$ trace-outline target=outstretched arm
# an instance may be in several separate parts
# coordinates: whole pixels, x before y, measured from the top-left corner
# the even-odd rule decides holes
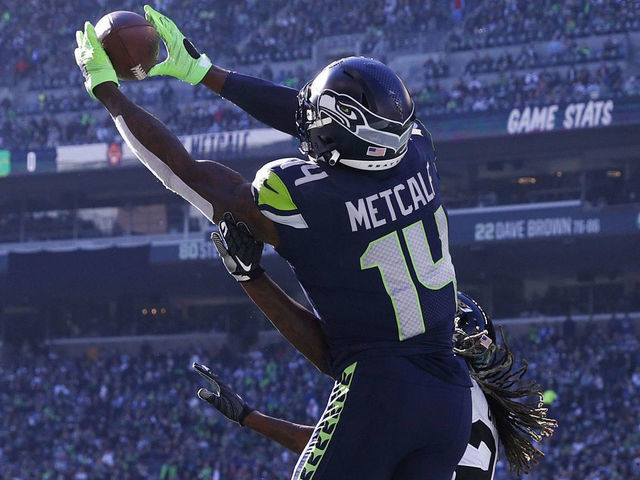
[[[285,420],[266,415],[254,409],[244,420],[244,426],[249,428],[271,440],[275,441],[290,450],[298,454],[301,454],[309,440],[314,429],[312,426],[296,424]]]
[[[278,244],[277,230],[271,221],[262,215],[254,203],[249,184],[240,174],[216,162],[194,160],[178,139],[163,123],[128,99],[118,90],[115,72],[95,33],[93,26],[86,21],[84,31],[76,34],[78,46],[75,52],[76,61],[84,73],[87,91],[101,102],[110,113],[121,135],[138,159],[158,177],[167,188],[179,194],[195,206],[212,222],[218,222],[225,211],[235,212],[238,217],[251,224],[257,238],[274,245]]]
[[[228,71],[214,65],[204,77],[201,83],[210,89],[233,103],[262,123],[295,137],[297,136],[296,111],[298,107],[298,90],[254,77]]]
[[[233,103],[264,124],[297,137],[296,114],[298,103],[297,90],[254,77],[231,72],[212,64],[207,56],[198,52],[191,42],[187,40],[172,20],[147,5],[144,8],[146,18],[155,28],[167,47],[168,57],[165,61],[151,69],[149,76],[169,75],[193,84],[200,83]]]
[[[311,437],[314,427],[310,426],[297,424],[281,419],[272,417],[250,407],[243,398],[225,383],[205,365],[194,363],[192,368],[211,384],[211,390],[202,387],[197,391],[197,396],[214,407],[227,418],[233,422],[246,427],[270,439],[299,454],[301,453]]]
[[[311,312],[290,297],[270,278],[265,274],[254,280],[240,283],[247,294],[266,316],[277,330],[321,372],[331,376],[327,343],[318,318]]]
[[[219,225],[220,233],[214,232],[211,236],[225,266],[230,273],[241,285],[248,295],[283,336],[300,352],[323,373],[331,376],[329,349],[321,325],[320,319],[285,293],[282,289],[265,274],[260,264],[263,244],[255,239],[244,222],[236,222],[231,213],[225,213]]]

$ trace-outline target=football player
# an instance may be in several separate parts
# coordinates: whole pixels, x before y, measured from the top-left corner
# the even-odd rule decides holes
[[[455,471],[454,480],[492,480],[494,475],[500,437],[511,469],[517,473],[527,472],[542,454],[532,443],[552,434],[557,423],[547,416],[547,410],[541,403],[542,396],[540,386],[532,382],[520,383],[526,369],[526,365],[512,373],[513,357],[503,336],[502,346],[498,346],[494,326],[485,311],[473,299],[458,291],[458,302],[455,323],[454,351],[466,359],[471,375],[472,385],[472,427],[466,450]],[[297,424],[266,415],[250,406],[206,366],[194,363],[194,369],[212,385],[213,391],[201,387],[197,394],[199,398],[211,404],[230,420],[255,431],[301,455],[312,436],[315,427]],[[228,212],[219,224],[221,233],[212,233],[212,238],[224,264],[231,275],[244,286],[257,304],[268,315],[274,315],[273,306],[263,304],[272,294],[273,284],[260,265],[263,244],[252,237],[247,226],[237,221]],[[300,314],[304,309],[287,296],[282,303],[290,303],[286,315]],[[250,276],[240,265],[254,265]],[[264,295],[257,294],[264,289]]]
[[[192,84],[203,84],[266,124],[299,138],[304,159],[281,159],[265,165],[250,183],[236,172],[216,162],[194,160],[174,134],[161,122],[120,93],[115,72],[89,21],[76,36],[75,60],[84,74],[86,90],[108,110],[124,140],[139,159],[168,188],[186,199],[216,224],[227,210],[250,226],[257,239],[269,243],[291,264],[317,315],[280,317],[279,329],[306,357],[337,380],[326,411],[294,470],[293,479],[415,479],[449,480],[467,445],[471,424],[471,385],[466,362],[452,351],[453,321],[456,310],[456,279],[448,242],[448,220],[441,197],[433,143],[429,132],[415,119],[414,104],[402,80],[390,68],[373,59],[351,57],[332,62],[299,91],[222,69],[198,52],[171,20],[145,5],[145,14],[167,46],[168,58],[148,73],[152,75],[169,75]],[[253,265],[240,265],[251,275]]]

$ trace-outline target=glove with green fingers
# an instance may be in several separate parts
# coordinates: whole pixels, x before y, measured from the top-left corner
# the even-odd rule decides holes
[[[214,407],[230,420],[243,426],[244,419],[254,410],[245,402],[243,398],[223,382],[206,366],[194,362],[193,365],[194,370],[210,383],[214,392],[204,388],[200,388],[197,393],[198,398],[205,401]]]
[[[76,31],[76,37],[77,47],[74,52],[76,62],[83,74],[85,80],[84,85],[87,91],[92,98],[96,99],[93,90],[96,86],[106,82],[113,82],[117,85],[119,85],[116,73],[112,65],[110,60],[97,37],[94,27],[88,20],[84,25],[84,32],[80,31]]]
[[[168,54],[166,60],[159,64],[152,67],[148,74],[149,76],[166,75],[172,76],[181,80],[195,85],[200,82],[213,64],[207,56],[199,53],[195,47],[181,32],[172,20],[158,12],[148,5],[144,5],[145,17],[154,27],[165,44]]]

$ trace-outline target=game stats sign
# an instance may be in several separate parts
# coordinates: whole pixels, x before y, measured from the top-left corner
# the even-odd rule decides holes
[[[614,102],[610,100],[593,100],[586,102],[568,104],[563,110],[559,105],[553,105],[538,107],[515,108],[509,113],[507,124],[507,132],[512,135],[517,134],[548,131],[578,129],[608,126],[612,123],[613,118]]]

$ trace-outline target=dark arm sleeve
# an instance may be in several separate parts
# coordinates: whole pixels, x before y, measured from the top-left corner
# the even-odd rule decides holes
[[[297,130],[295,116],[298,105],[297,90],[254,77],[231,72],[228,76],[222,90],[221,95],[261,122],[271,127],[291,135],[297,138]]]

